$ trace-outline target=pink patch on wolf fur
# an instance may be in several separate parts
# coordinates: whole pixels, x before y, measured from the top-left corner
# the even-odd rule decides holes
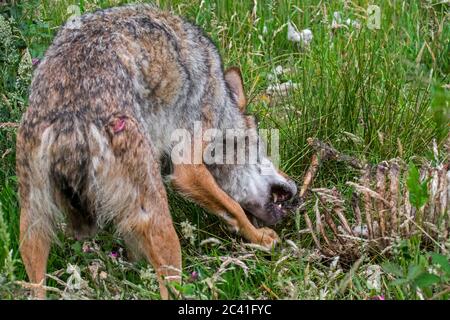
[[[125,119],[126,118],[122,117],[115,122],[114,127],[113,129],[114,133],[118,133],[124,130],[125,130]]]

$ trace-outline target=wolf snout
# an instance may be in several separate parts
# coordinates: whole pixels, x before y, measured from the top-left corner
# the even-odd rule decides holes
[[[295,183],[291,180],[287,180],[286,182],[273,184],[271,185],[270,194],[270,195],[272,202],[276,203],[288,201],[292,199],[295,195],[297,192],[297,188]]]

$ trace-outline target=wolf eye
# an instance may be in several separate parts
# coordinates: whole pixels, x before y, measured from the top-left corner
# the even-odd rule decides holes
[[[251,128],[252,127],[257,127],[258,125],[258,118],[257,120],[256,116],[249,114],[245,114],[246,124],[247,122],[247,127]]]

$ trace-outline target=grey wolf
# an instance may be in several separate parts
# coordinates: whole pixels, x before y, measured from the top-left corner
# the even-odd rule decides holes
[[[252,117],[245,115],[246,100],[240,71],[236,67],[223,71],[221,59],[215,46],[202,30],[181,18],[147,5],[132,5],[104,10],[81,16],[76,27],[66,25],[61,28],[34,74],[29,97],[29,106],[23,117],[17,136],[17,169],[21,210],[20,225],[21,240],[20,251],[31,283],[44,283],[49,251],[59,222],[65,219],[74,237],[78,239],[94,235],[98,229],[111,222],[128,243],[133,244],[155,268],[160,282],[161,298],[169,298],[166,281],[180,281],[181,263],[180,243],[172,223],[161,171],[161,159],[170,154],[174,145],[169,133],[182,127],[192,133],[194,121],[201,121],[204,128],[245,129],[257,137],[257,129]],[[251,242],[270,247],[278,240],[277,234],[268,227],[256,228],[249,219],[252,215],[269,226],[277,222],[287,213],[282,204],[296,194],[296,185],[272,165],[263,176],[259,162],[255,164],[174,164],[169,179],[174,189],[221,218],[235,231]],[[39,298],[45,298],[45,289],[37,285],[33,294]],[[258,157],[268,160],[262,151]]]

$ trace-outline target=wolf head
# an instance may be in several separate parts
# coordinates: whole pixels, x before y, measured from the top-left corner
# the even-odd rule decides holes
[[[222,164],[213,164],[208,167],[221,188],[237,202],[241,205],[247,214],[255,218],[250,220],[255,224],[274,225],[287,215],[294,206],[297,190],[295,183],[285,174],[278,170],[268,157],[264,146],[264,142],[259,135],[254,117],[245,114],[246,102],[241,74],[238,68],[234,67],[227,70],[224,75],[229,93],[230,102],[228,108],[235,110],[235,128],[239,128],[239,134],[224,135],[221,140],[223,144],[222,148],[225,159],[230,159],[230,154],[233,161],[226,161]],[[243,155],[244,161],[237,159]]]

